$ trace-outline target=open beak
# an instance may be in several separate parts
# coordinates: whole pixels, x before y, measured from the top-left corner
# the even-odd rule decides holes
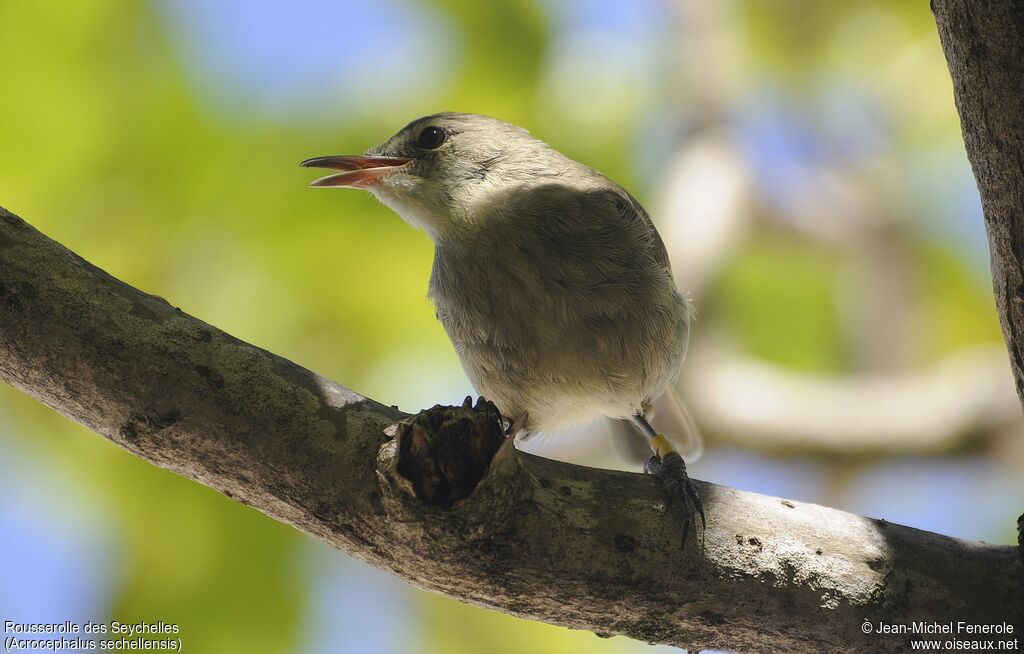
[[[343,171],[320,178],[310,183],[309,187],[340,187],[363,188],[370,186],[383,177],[411,161],[409,158],[360,156],[346,156],[338,155],[317,157],[303,161],[300,165],[304,167],[322,168]]]

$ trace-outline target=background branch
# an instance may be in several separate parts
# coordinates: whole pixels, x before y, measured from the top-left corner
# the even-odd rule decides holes
[[[417,585],[464,601],[560,625],[699,649],[710,647],[747,651],[863,651],[865,646],[893,652],[906,646],[900,637],[862,636],[862,621],[965,620],[984,623],[1015,619],[1022,599],[1014,548],[964,541],[809,505],[701,483],[710,519],[705,548],[680,549],[678,524],[662,512],[660,491],[651,477],[581,467],[522,454],[501,441],[496,413],[485,406],[432,409],[414,419],[223,332],[117,280],[0,209],[0,377],[148,461],[216,489],[378,567],[390,570]]]

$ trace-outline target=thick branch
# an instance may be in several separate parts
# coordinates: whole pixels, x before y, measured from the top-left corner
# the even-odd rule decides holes
[[[1022,600],[1013,548],[959,540],[823,508],[700,483],[709,518],[705,549],[679,546],[679,525],[663,513],[659,490],[651,477],[579,467],[523,454],[504,443],[488,466],[500,427],[490,410],[437,408],[387,430],[405,416],[270,353],[243,342],[117,280],[0,210],[0,377],[146,460],[216,489],[378,567],[391,570],[416,585],[465,601],[560,625],[699,649],[709,647],[746,651],[844,652],[904,650],[907,637],[861,635],[864,619],[892,622],[964,620],[983,624],[1010,619]]]
[[[979,187],[990,245],[995,296],[1005,339],[1008,347],[1019,398],[1024,402],[1024,114],[1021,95],[1024,88],[1024,3],[1020,0],[989,0],[981,3],[970,0],[932,0],[932,7],[952,79],[956,105],[960,115],[966,149]]]

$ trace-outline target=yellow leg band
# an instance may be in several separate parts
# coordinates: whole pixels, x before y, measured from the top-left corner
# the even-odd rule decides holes
[[[652,448],[659,458],[664,459],[664,457],[671,453],[677,453],[677,451],[662,434],[655,434],[651,439],[651,446]]]

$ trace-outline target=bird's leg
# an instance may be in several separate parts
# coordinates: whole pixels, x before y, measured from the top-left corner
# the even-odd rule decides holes
[[[685,544],[691,528],[696,526],[696,516],[700,516],[702,532],[707,528],[703,504],[695,487],[687,474],[685,462],[679,453],[663,435],[656,432],[650,424],[643,412],[637,412],[632,418],[632,422],[648,437],[650,446],[654,454],[644,465],[644,472],[653,474],[659,481],[666,496],[666,510],[680,512],[684,521],[683,528],[683,544]]]
[[[524,411],[509,421],[506,433],[506,437],[510,437],[514,439],[515,444],[525,443],[532,434],[526,427],[528,420],[528,412]]]

